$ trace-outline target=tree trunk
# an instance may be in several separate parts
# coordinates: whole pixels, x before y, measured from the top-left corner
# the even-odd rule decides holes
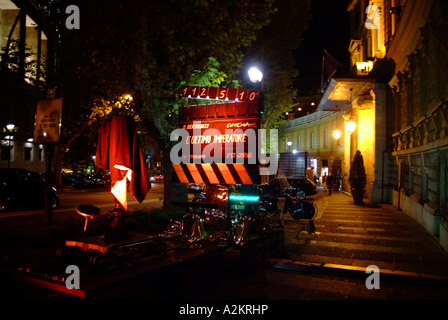
[[[65,145],[60,145],[56,147],[55,154],[54,173],[53,182],[55,186],[60,187],[62,184],[62,171],[63,163],[66,147]]]

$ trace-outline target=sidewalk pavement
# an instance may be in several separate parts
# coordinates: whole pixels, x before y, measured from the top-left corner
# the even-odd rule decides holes
[[[365,272],[367,266],[374,265],[378,267],[381,273],[433,279],[448,279],[448,255],[438,244],[436,240],[419,224],[405,213],[388,204],[373,204],[364,199],[364,205],[358,206],[353,204],[353,200],[351,196],[342,192],[333,192],[331,196],[324,192],[320,192],[309,199],[315,202],[325,202],[326,207],[321,217],[315,221],[316,235],[310,235],[305,231],[297,233],[298,227],[297,222],[293,220],[289,214],[284,215],[285,231],[285,246],[286,260],[290,263],[307,266],[315,266],[338,269],[361,271]]]

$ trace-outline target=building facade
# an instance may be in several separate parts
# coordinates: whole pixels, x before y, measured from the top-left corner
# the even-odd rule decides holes
[[[393,204],[413,217],[424,226],[427,231],[439,239],[444,248],[448,251],[447,220],[447,202],[448,194],[447,187],[448,129],[447,125],[448,81],[448,29],[447,25],[448,3],[438,0],[429,1],[413,1],[407,0],[402,19],[394,40],[390,45],[387,52],[387,58],[394,63],[395,68],[393,77],[388,83],[392,96],[389,105],[394,111],[393,132],[390,138],[393,143],[392,155],[398,168],[393,193]]]
[[[366,197],[373,202],[391,203],[414,218],[448,250],[447,189],[447,165],[448,139],[447,135],[448,63],[448,32],[447,28],[448,4],[441,0],[352,0],[348,7],[350,18],[350,44],[348,49],[350,54],[351,72],[345,76],[337,73],[329,80],[315,114],[292,120],[284,126],[285,146],[288,138],[301,151],[309,151],[319,174],[326,164],[330,169],[335,161],[340,162],[344,190],[349,190],[348,175],[354,154],[358,149],[362,153],[367,176],[367,188]],[[330,134],[335,131],[341,131],[337,141]]]
[[[41,173],[45,172],[45,146],[33,142],[33,133],[37,102],[46,98],[46,88],[48,64],[48,56],[49,40],[43,25],[43,17],[36,5],[31,1],[0,0],[0,139],[0,167],[26,168]]]

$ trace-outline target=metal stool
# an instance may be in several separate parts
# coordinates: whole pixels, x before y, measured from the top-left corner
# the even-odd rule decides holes
[[[77,207],[76,212],[85,218],[84,231],[86,231],[87,227],[88,221],[97,217],[100,215],[100,209],[97,207],[92,205],[84,204]]]

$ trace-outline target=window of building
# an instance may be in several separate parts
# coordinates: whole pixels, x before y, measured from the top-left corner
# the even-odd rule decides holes
[[[300,152],[301,148],[301,135],[300,133],[297,137],[297,148]]]
[[[5,160],[7,161],[11,159],[12,159],[12,147],[3,145],[5,146],[1,146],[1,160]]]
[[[25,161],[31,161],[32,159],[32,147],[25,147],[24,151],[24,155]]]
[[[29,16],[23,12],[10,0],[0,0],[0,49],[6,53],[8,57],[8,69],[21,75],[29,83],[42,87],[45,75],[45,61],[47,49],[47,38],[44,33],[38,27],[37,23]],[[15,24],[17,16],[19,18]],[[3,54],[0,59],[4,58]]]
[[[327,148],[328,146],[328,130],[326,127],[323,132],[323,140],[324,148]]]
[[[2,0],[0,3],[0,49],[3,49],[6,45],[10,30],[7,26],[12,26],[17,15],[19,11],[19,9],[12,1],[8,0]],[[11,36],[12,39],[19,39],[19,33],[18,28]],[[4,57],[0,54],[0,60]]]
[[[310,149],[313,149],[314,147],[314,132],[311,132],[310,139]]]

